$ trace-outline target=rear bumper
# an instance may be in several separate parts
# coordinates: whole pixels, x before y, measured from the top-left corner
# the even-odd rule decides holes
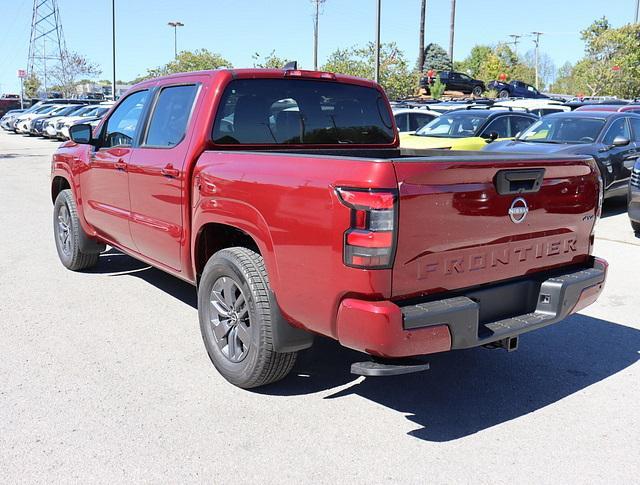
[[[341,345],[381,357],[406,357],[480,346],[535,330],[557,322],[595,302],[602,291],[606,279],[607,263],[603,259],[593,258],[590,264],[580,269],[564,273],[557,273],[545,279],[532,279],[495,286],[489,289],[476,289],[465,294],[444,299],[404,306],[399,306],[390,301],[372,302],[348,298],[342,301],[338,311],[337,326],[337,335]],[[522,291],[533,303],[534,311],[492,321],[484,321],[486,316],[496,312],[496,308],[486,308],[498,305],[517,294]],[[531,295],[531,288],[536,288],[535,294]]]

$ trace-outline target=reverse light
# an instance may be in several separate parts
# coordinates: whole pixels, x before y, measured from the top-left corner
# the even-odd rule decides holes
[[[387,269],[392,267],[395,249],[397,216],[397,192],[392,190],[337,188],[336,192],[342,204],[351,209],[350,228],[345,232],[344,241],[344,264],[351,267],[371,269]]]

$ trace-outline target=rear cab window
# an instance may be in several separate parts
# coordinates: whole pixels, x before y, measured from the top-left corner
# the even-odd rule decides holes
[[[215,144],[222,145],[390,145],[395,139],[391,114],[384,96],[375,88],[352,84],[302,79],[237,79],[230,82],[223,93],[213,127],[212,137]]]
[[[188,121],[190,117],[197,91],[197,87],[194,83],[189,85],[179,85],[163,87],[158,95],[157,100],[154,106],[146,133],[144,146],[151,147],[170,148],[179,144],[183,139],[185,135]]]

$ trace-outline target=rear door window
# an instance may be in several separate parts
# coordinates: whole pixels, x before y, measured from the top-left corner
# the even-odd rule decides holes
[[[636,117],[632,118],[629,118],[630,126],[631,124],[632,136],[631,140],[637,143],[640,143],[640,118],[634,118]]]
[[[416,131],[434,119],[434,116],[432,115],[421,113],[409,113],[409,131]]]
[[[191,113],[197,90],[197,85],[182,85],[178,86],[170,86],[162,89],[154,106],[146,136],[145,145],[159,147],[172,147],[177,145],[184,137],[188,121]]]
[[[535,120],[527,117],[521,116],[513,116],[511,119],[511,132],[510,136],[515,136],[519,133],[524,132]]]
[[[631,137],[628,124],[625,118],[619,118],[612,123],[603,139],[603,143],[606,145],[612,145],[615,138],[619,136],[629,139],[631,139]]]
[[[510,136],[509,131],[509,122],[508,117],[503,115],[498,117],[489,123],[489,125],[485,128],[480,136],[485,136],[492,132],[496,132],[498,134],[498,138],[506,138]]]
[[[263,145],[304,145],[391,144],[395,138],[390,112],[384,96],[375,88],[334,82],[302,79],[239,79],[230,82],[222,97],[213,128],[213,142],[220,145],[254,144]]]

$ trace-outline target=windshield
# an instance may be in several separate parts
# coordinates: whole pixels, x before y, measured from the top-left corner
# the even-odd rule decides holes
[[[479,129],[487,118],[487,114],[472,114],[466,111],[463,113],[458,113],[444,114],[438,117],[417,131],[416,135],[422,136],[456,138],[469,137],[477,136]]]
[[[85,106],[83,105],[71,105],[73,106],[68,106],[55,114],[58,116],[68,116],[74,114],[82,108]]]
[[[47,105],[43,107],[43,108],[36,111],[37,114],[47,114],[51,112],[55,109],[61,108],[57,105]]]
[[[239,79],[230,82],[222,97],[213,128],[213,139],[216,144],[230,145],[235,144],[326,144],[391,144],[395,138],[390,111],[384,98],[377,89],[357,85],[302,79]]]
[[[604,119],[591,118],[571,117],[561,116],[563,117],[549,117],[541,119],[532,125],[517,138],[521,141],[547,143],[594,143],[606,122]]]
[[[96,110],[96,106],[92,105],[88,105],[90,106],[84,106],[73,114],[73,116],[87,116],[87,114],[92,112]]]

